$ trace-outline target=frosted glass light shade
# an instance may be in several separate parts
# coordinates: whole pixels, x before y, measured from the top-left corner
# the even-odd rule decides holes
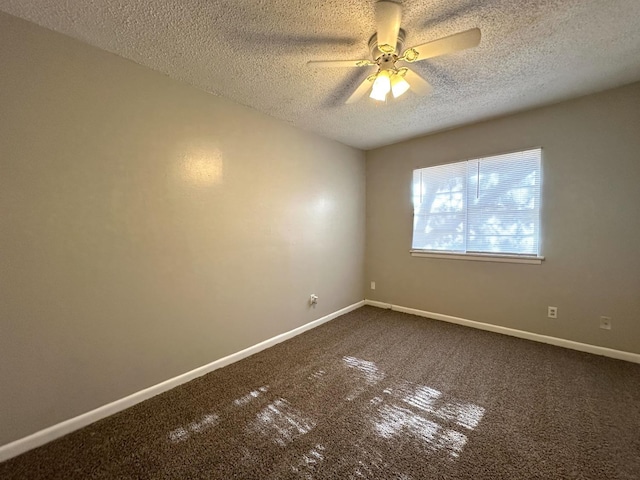
[[[379,101],[384,101],[387,95],[391,89],[391,81],[389,72],[386,70],[381,70],[378,74],[374,82],[370,96],[372,98]]]
[[[397,98],[407,91],[410,87],[409,83],[405,80],[403,76],[399,74],[395,74],[391,79],[391,87],[392,93],[394,98]]]

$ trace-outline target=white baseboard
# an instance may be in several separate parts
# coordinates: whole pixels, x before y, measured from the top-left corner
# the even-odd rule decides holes
[[[365,304],[380,308],[384,308],[428,318],[447,322],[502,334],[525,339],[585,352],[640,364],[640,354],[612,349],[534,333],[510,328],[432,312],[425,311],[391,304],[377,301],[365,300]]]
[[[369,300],[365,300],[365,304],[367,305],[385,309],[391,309],[392,305],[387,303],[377,301]]]
[[[80,415],[72,418],[0,447],[0,462],[4,461],[33,449],[104,418],[126,409],[141,402],[215,370],[231,364],[318,326],[365,305],[365,301],[360,301],[309,323],[269,339],[203,366],[170,379]]]

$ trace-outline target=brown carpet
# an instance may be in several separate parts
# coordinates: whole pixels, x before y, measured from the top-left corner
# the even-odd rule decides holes
[[[640,479],[640,365],[610,359],[370,307],[364,307],[298,337],[191,382],[0,465],[1,479],[147,478],[196,479],[363,479]]]

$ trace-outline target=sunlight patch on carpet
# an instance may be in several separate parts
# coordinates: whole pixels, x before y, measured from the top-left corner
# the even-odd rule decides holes
[[[317,444],[302,456],[297,464],[291,467],[292,472],[303,475],[305,479],[312,479],[314,473],[319,465],[324,459],[324,454],[325,448],[322,444]]]
[[[319,370],[306,377],[310,380],[314,380],[313,379],[317,380],[325,376],[326,373],[325,370]]]
[[[455,422],[460,426],[470,429],[475,429],[484,415],[485,409],[472,403],[460,402],[454,399],[446,400],[442,399],[442,392],[426,386],[421,386],[413,387],[409,384],[405,384],[399,390],[386,389],[385,393],[401,397],[402,401],[442,420]]]
[[[416,389],[416,390],[403,398],[403,400],[413,406],[425,411],[432,413],[433,411],[433,405],[442,394],[442,393],[430,387],[423,386]],[[390,390],[388,393],[392,393]]]
[[[244,406],[268,391],[269,387],[268,386],[264,386],[250,392],[242,397],[235,399],[233,403],[237,406]]]
[[[382,438],[389,439],[401,435],[409,434],[424,442],[430,449],[435,450],[443,449],[448,451],[452,457],[457,457],[467,441],[467,437],[463,434],[449,429],[445,429],[435,422],[427,419],[407,409],[394,405],[383,404],[378,410],[379,417],[374,420],[374,429]]]
[[[380,370],[374,362],[364,360],[350,356],[343,356],[343,365],[356,373],[356,379],[365,381],[366,386],[370,386],[375,385],[385,378],[385,373]],[[352,401],[365,391],[365,386],[358,384],[346,398],[347,401]]]
[[[194,434],[199,434],[213,427],[219,423],[220,417],[214,413],[204,415],[199,421],[189,423],[186,427],[180,427],[174,430],[169,433],[169,440],[174,443],[176,443],[184,441]]]
[[[316,425],[315,421],[305,416],[285,399],[279,398],[260,411],[255,419],[247,428],[251,431],[256,432],[270,438],[277,444],[284,447],[295,439],[311,431]]]
[[[374,421],[373,430],[381,437],[387,439],[400,435],[409,434],[423,441],[426,446],[433,450],[444,450],[453,458],[458,457],[467,441],[467,437],[463,431],[470,431],[477,427],[485,413],[485,409],[472,403],[462,402],[455,399],[448,399],[439,391],[430,387],[404,382],[393,388],[386,388],[383,392],[389,401],[385,402],[379,397],[375,397],[371,404],[377,407],[377,417]],[[466,430],[460,431],[460,427]]]
[[[347,367],[355,369],[361,373],[368,384],[376,384],[384,378],[385,374],[378,369],[377,365],[373,362],[367,361],[349,356],[343,357],[343,362]]]
[[[381,453],[376,449],[369,446],[358,445],[359,449],[358,461],[353,465],[352,470],[345,476],[350,480],[379,478],[401,480],[412,480],[411,476],[400,472],[386,461]]]

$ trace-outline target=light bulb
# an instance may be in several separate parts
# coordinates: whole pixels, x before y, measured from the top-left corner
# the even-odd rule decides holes
[[[371,98],[378,101],[385,101],[386,99],[387,93],[375,88],[371,90],[370,98]]]
[[[394,98],[397,98],[407,91],[410,87],[409,83],[405,80],[403,75],[396,73],[391,79],[391,87],[392,93]]]
[[[378,74],[374,82],[370,96],[372,98],[379,101],[384,101],[387,95],[391,89],[390,75],[388,70],[381,70]]]

